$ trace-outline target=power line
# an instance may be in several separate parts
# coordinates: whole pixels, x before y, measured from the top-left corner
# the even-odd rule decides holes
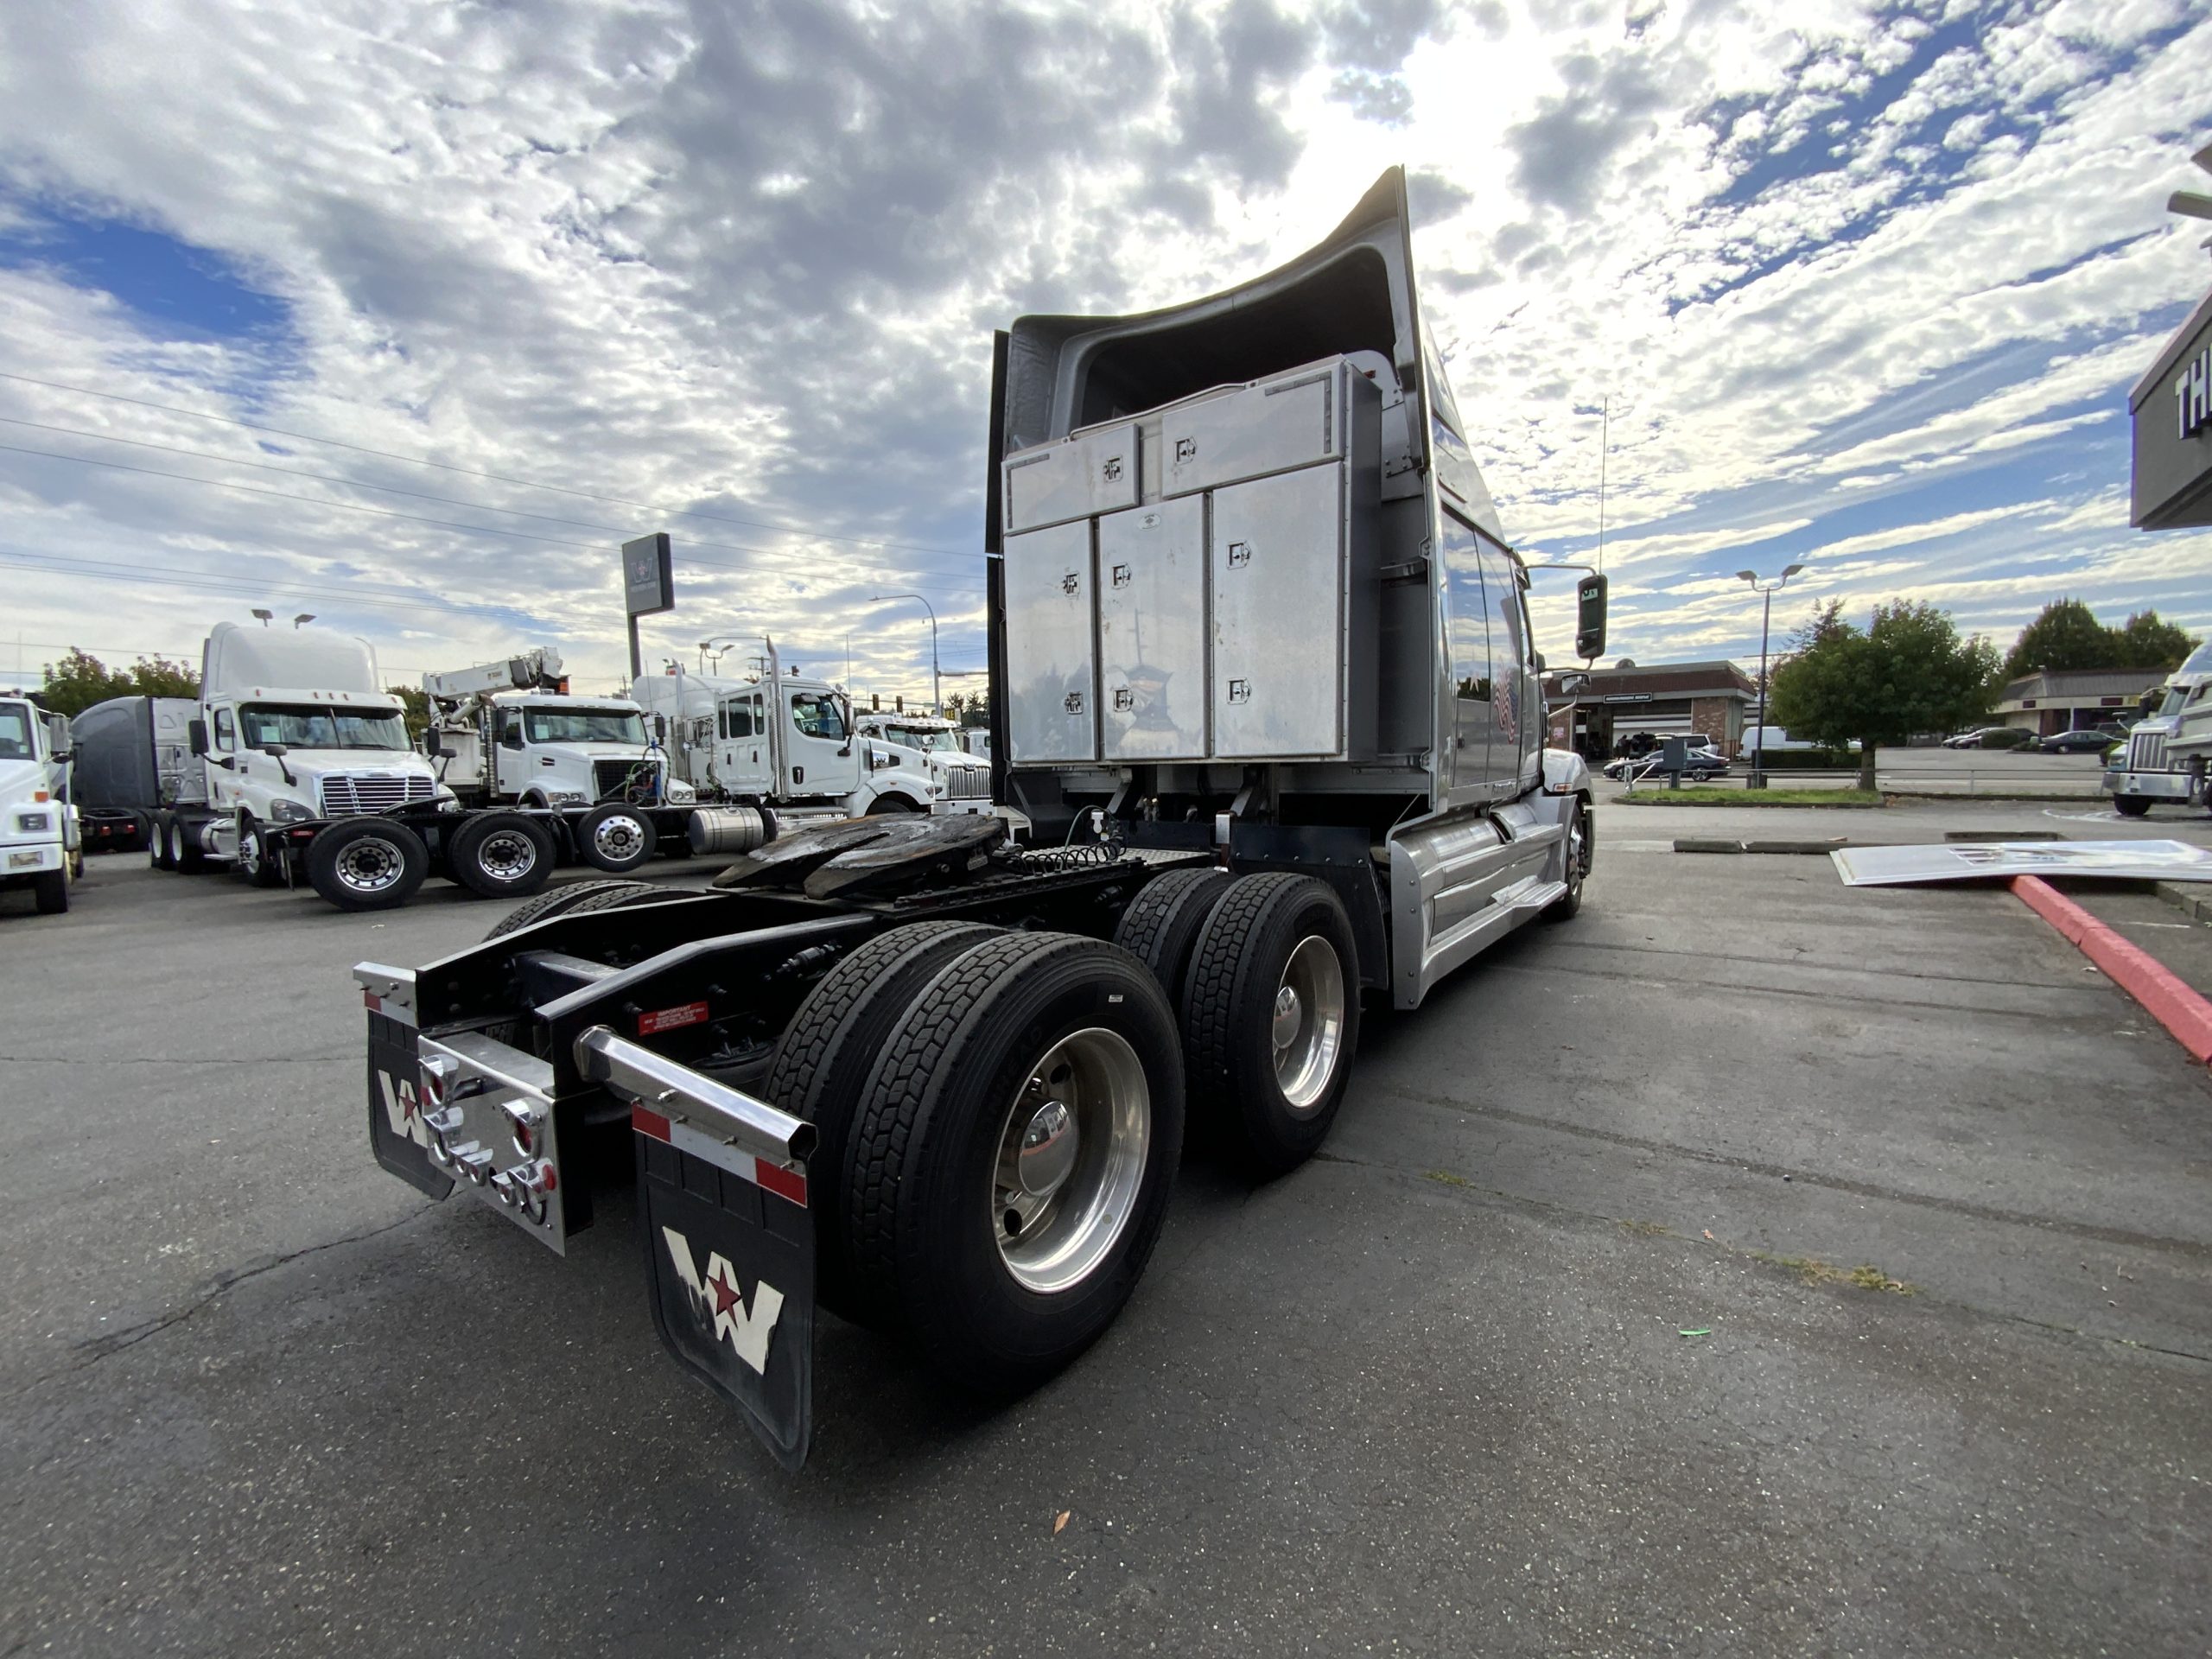
[[[331,474],[105,433],[0,415],[0,423],[104,442],[114,443],[344,486],[384,493],[474,510],[491,512],[547,523],[590,530],[626,538],[633,533],[634,526],[608,525],[418,491],[334,474]],[[809,557],[794,550],[686,538],[685,548],[700,547],[785,559]],[[974,562],[966,556],[947,553],[930,556],[956,558],[970,567]],[[910,567],[886,566],[879,568],[906,576]],[[221,484],[216,480],[191,480],[197,482]],[[343,506],[350,504],[331,502],[325,505]],[[510,533],[489,529],[488,534]]]
[[[681,508],[601,493],[520,479],[417,456],[413,456],[112,392],[67,385],[1,370],[0,378],[83,396],[94,397],[384,458],[524,487],[636,507],[677,517],[699,518],[819,539],[900,550],[962,556],[957,550],[912,543],[807,531],[781,523]]]
[[[22,446],[0,444],[0,452],[17,454],[258,496],[296,501],[330,509],[391,518],[473,535],[495,537],[572,548],[603,554],[607,550],[604,544],[487,526],[472,525],[356,503],[348,503],[234,482],[204,478],[120,462],[35,449]],[[749,567],[687,556],[687,563],[742,571]],[[900,577],[926,586],[909,570],[899,570]],[[931,577],[949,589],[958,585],[944,577]]]

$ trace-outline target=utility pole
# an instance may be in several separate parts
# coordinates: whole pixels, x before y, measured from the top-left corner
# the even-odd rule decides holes
[[[1779,576],[1764,584],[1755,571],[1747,570],[1738,573],[1739,578],[1751,584],[1754,591],[1763,595],[1762,643],[1760,658],[1758,713],[1755,734],[1752,768],[1746,783],[1749,789],[1766,789],[1767,780],[1763,769],[1763,750],[1768,690],[1768,650],[1772,594],[1805,569],[1801,563],[1788,566]]]
[[[874,596],[870,602],[884,602],[907,598],[922,604],[929,616],[931,635],[932,681],[934,713],[942,718],[941,676],[938,664],[938,626],[933,607],[922,595],[913,593],[897,593]]]

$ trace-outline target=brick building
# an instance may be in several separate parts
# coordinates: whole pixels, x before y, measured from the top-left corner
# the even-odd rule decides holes
[[[2144,694],[2164,682],[2167,675],[2160,670],[2075,670],[2040,671],[2011,680],[2001,690],[1994,709],[1999,722],[2046,736],[2076,728],[2092,728],[2104,722],[2136,719]]]
[[[1758,690],[1754,679],[1730,661],[1713,661],[1559,671],[1547,675],[1543,684],[1549,709],[1548,746],[1575,750],[1594,760],[1611,756],[1619,742],[1644,734],[1655,738],[1694,734],[1708,738],[1730,759],[1738,757],[1745,729],[1755,721]]]

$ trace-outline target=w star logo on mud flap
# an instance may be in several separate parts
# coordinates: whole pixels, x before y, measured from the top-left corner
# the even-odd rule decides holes
[[[710,1254],[703,1280],[697,1268],[687,1238],[671,1227],[661,1228],[675,1271],[688,1289],[694,1311],[710,1326],[716,1341],[728,1338],[740,1358],[759,1374],[765,1375],[769,1344],[784,1300],[782,1293],[764,1281],[759,1281],[750,1313],[747,1311],[734,1269],[721,1254]]]
[[[412,1141],[427,1149],[432,1141],[429,1128],[423,1120],[421,1103],[415,1084],[410,1080],[396,1081],[389,1072],[377,1072],[388,1126],[396,1136]]]

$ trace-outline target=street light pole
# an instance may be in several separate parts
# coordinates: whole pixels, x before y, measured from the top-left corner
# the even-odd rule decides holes
[[[923,605],[929,616],[931,634],[933,709],[938,717],[943,717],[943,708],[938,642],[938,626],[933,607],[927,600],[917,593],[895,593],[874,596],[870,602],[885,602],[902,599],[912,600]]]
[[[1738,573],[1739,578],[1751,583],[1753,590],[1763,596],[1763,611],[1758,724],[1755,730],[1753,766],[1747,780],[1747,789],[1766,789],[1767,780],[1763,769],[1764,737],[1768,692],[1768,653],[1772,594],[1805,568],[1801,564],[1792,564],[1770,582],[1763,583],[1756,572],[1747,570]]]

